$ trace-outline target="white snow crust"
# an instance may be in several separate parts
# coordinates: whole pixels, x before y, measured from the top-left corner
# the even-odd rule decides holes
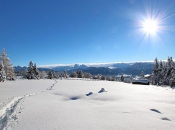
[[[174,130],[175,126],[175,90],[168,87],[160,87],[148,85],[135,85],[118,82],[102,81],[69,80],[30,80],[32,81],[24,80],[21,80],[13,82],[5,82],[0,85],[0,99],[1,103],[0,112],[1,128],[9,130],[117,130]]]

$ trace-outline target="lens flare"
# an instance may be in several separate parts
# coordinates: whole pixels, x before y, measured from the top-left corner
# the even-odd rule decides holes
[[[157,21],[153,20],[146,20],[145,22],[144,20],[143,27],[143,31],[149,34],[155,34],[158,30],[158,26]]]

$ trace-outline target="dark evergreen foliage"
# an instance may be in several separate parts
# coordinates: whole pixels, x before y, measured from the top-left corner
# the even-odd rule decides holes
[[[54,77],[54,73],[51,69],[48,73],[48,79],[53,79]]]
[[[155,59],[155,63],[152,75],[151,82],[152,84],[157,85],[170,85],[171,87],[175,86],[175,64],[172,58],[173,57],[168,57],[167,61],[164,65],[162,61],[159,62],[157,58]]]
[[[32,61],[30,61],[29,64],[27,71],[27,76],[26,74],[27,79],[40,79],[40,73],[36,66],[36,64],[33,65]]]
[[[82,71],[78,71],[76,72],[77,74],[77,78],[83,78],[84,76],[83,72]]]

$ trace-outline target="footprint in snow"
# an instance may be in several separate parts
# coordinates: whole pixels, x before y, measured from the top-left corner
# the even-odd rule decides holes
[[[161,120],[171,121],[171,120],[165,117],[160,119],[163,119]]]
[[[163,114],[161,112],[156,109],[149,109],[152,111],[156,112],[160,114]]]
[[[90,93],[86,94],[86,96],[89,96],[93,94],[92,92],[88,92]]]
[[[106,92],[104,88],[100,88],[102,89],[97,93],[107,92],[107,90]]]

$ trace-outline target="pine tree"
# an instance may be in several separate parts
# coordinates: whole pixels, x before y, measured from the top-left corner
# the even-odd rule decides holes
[[[50,70],[48,73],[48,79],[53,79],[54,78],[54,74],[53,71]]]
[[[34,79],[33,65],[32,61],[30,61],[29,64],[27,71],[27,76],[26,74],[27,78],[28,79]]]
[[[37,70],[36,62],[33,67],[33,69],[35,76],[36,79],[40,79],[40,73],[38,69]]]
[[[84,76],[83,72],[82,71],[78,71],[76,72],[77,74],[77,78],[83,78]]]
[[[64,78],[68,78],[68,74],[67,74],[66,70],[64,70],[63,75]]]
[[[172,59],[172,57],[168,57],[166,68],[165,71],[166,69],[165,73],[165,77],[164,75],[165,84],[168,85],[170,85],[170,79],[171,79],[174,68],[174,64],[173,66],[174,63]]]
[[[14,79],[14,71],[13,66],[10,62],[10,60],[5,50],[6,49],[3,49],[1,54],[0,57],[0,63],[1,61],[4,67],[4,70],[6,75],[6,79],[10,79],[10,80]]]
[[[0,64],[0,82],[4,82],[6,77],[3,64],[1,62]]]
[[[111,77],[109,76],[107,76],[106,79],[107,81],[111,81]]]
[[[101,80],[106,80],[106,76],[102,75],[101,78]]]
[[[175,71],[172,75],[171,79],[170,80],[170,85],[171,87],[175,87]]]
[[[125,76],[121,75],[121,81],[124,82],[124,77]]]
[[[170,69],[171,67],[171,59],[172,58],[168,57],[167,62],[167,68]]]
[[[161,59],[160,62],[159,68],[162,69],[163,68],[163,64]]]
[[[27,79],[40,79],[40,73],[36,66],[36,64],[33,65],[33,62],[31,61],[30,60],[29,65],[27,71],[27,76],[26,74]]]
[[[133,76],[131,74],[129,81],[131,83],[133,79]]]
[[[154,73],[158,73],[157,72],[159,68],[159,63],[157,57],[154,62],[155,62],[154,69]]]
[[[144,72],[142,70],[141,74],[141,78],[144,78]]]
[[[173,57],[170,57],[171,65],[172,68],[175,68],[175,64],[172,58]]]
[[[159,71],[158,73],[159,69],[159,63],[157,57],[154,61],[155,64],[154,65],[153,73],[152,78],[152,84],[156,85],[158,82],[158,75]]]
[[[167,85],[173,86],[171,85],[175,83],[175,64],[172,58],[173,57],[168,57],[167,62],[163,65],[162,61],[161,60],[159,65],[158,62],[157,57],[155,60],[155,64],[152,77],[152,83],[155,84],[162,85],[160,84]]]
[[[164,82],[164,77],[165,71],[162,60],[160,62],[159,69],[159,73],[158,77],[159,83],[163,84]]]

